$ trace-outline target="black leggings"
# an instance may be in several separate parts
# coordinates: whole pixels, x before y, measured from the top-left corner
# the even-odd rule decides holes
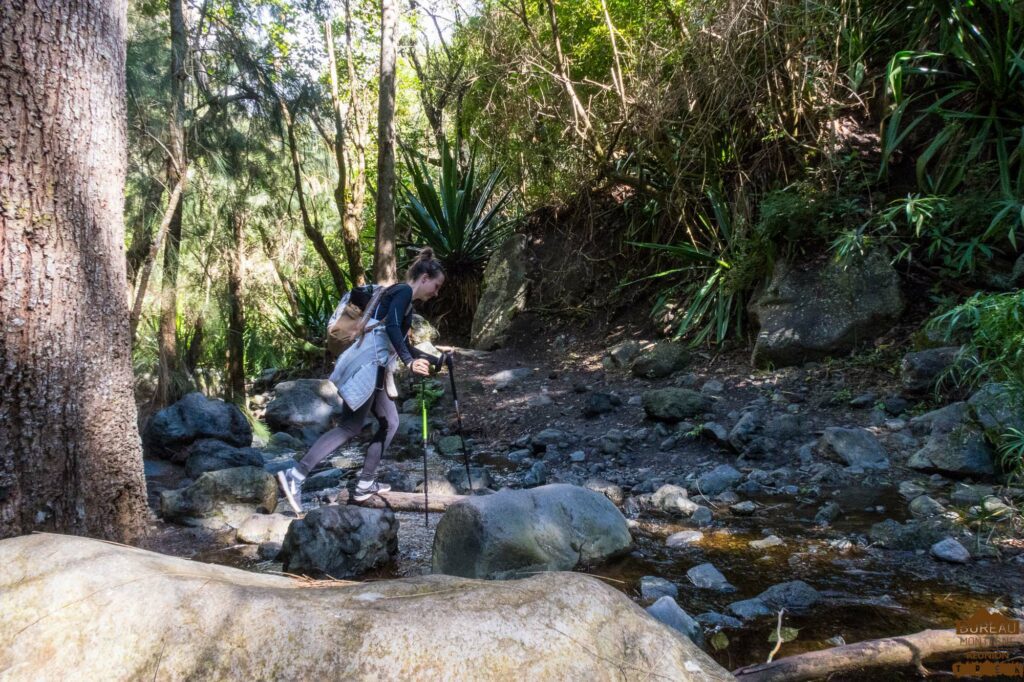
[[[360,480],[373,480],[384,451],[388,448],[398,429],[399,421],[397,408],[383,387],[383,370],[379,375],[373,395],[357,410],[353,411],[345,404],[340,420],[341,424],[321,435],[297,466],[298,471],[305,476],[329,455],[361,432],[368,413],[372,412],[379,422],[379,428],[367,449]]]

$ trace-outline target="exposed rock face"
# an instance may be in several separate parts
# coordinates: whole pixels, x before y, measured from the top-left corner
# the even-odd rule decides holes
[[[818,446],[818,452],[824,456],[844,463],[849,466],[864,469],[887,469],[890,464],[885,450],[874,436],[867,429],[857,428],[850,429],[837,427],[826,428]]]
[[[246,466],[263,467],[264,459],[260,452],[253,448],[237,448],[221,441],[213,439],[203,439],[197,441],[191,446],[185,466],[186,476],[195,479],[207,472]]]
[[[981,428],[970,419],[970,411],[967,403],[957,402],[912,419],[911,426],[915,431],[929,434],[925,444],[911,456],[907,463],[909,467],[925,471],[933,471],[957,475],[990,475],[994,473],[993,454]]]
[[[654,379],[666,377],[685,368],[689,362],[689,353],[685,346],[680,343],[665,341],[656,344],[648,350],[643,352],[633,363],[631,369],[632,373],[639,378]]]
[[[278,492],[274,477],[261,468],[253,467],[239,467],[206,473],[188,487],[179,490],[163,491],[160,498],[160,514],[167,520],[189,525],[218,529],[239,526],[254,513],[270,513],[276,508]]]
[[[343,401],[335,385],[328,380],[300,379],[279,384],[275,388],[275,398],[268,404],[264,417],[271,429],[302,437],[308,443],[315,440],[319,435],[330,429],[333,417],[342,413]]]
[[[484,272],[483,291],[473,319],[471,331],[471,344],[473,348],[488,350],[499,347],[504,342],[514,316],[525,308],[528,285],[526,255],[527,239],[525,235],[513,235],[492,256]]]
[[[789,366],[844,353],[877,337],[899,318],[904,306],[897,274],[883,254],[876,252],[858,262],[845,266],[831,261],[807,267],[779,261],[769,283],[762,294],[751,303],[750,311],[760,328],[751,360],[756,367]]]
[[[526,490],[505,489],[493,495],[468,498],[448,508],[438,525],[433,544],[433,572],[476,578],[502,578],[515,577],[537,571],[569,570],[577,566],[599,562],[628,551],[633,544],[626,520],[612,502],[600,493],[567,484],[554,484]]]
[[[143,431],[142,438],[146,455],[183,463],[187,457],[189,445],[203,438],[216,439],[237,447],[249,447],[252,442],[252,430],[250,424],[238,407],[219,399],[208,399],[202,393],[192,392],[176,403],[156,413],[149,421]]]
[[[279,556],[285,571],[293,573],[330,576],[336,578],[357,576],[389,562],[397,553],[398,520],[390,509],[376,509],[345,505],[330,505],[308,512],[305,517],[290,524]]]
[[[729,680],[733,677],[690,641],[652,619],[620,592],[596,579],[577,573],[541,574],[510,585],[438,575],[347,585],[313,587],[292,579],[196,562],[78,537],[37,534],[0,541],[5,568],[0,575],[0,666],[11,680],[63,679],[72,671],[78,679],[468,679],[589,680],[619,679]]]
[[[923,350],[906,354],[901,363],[901,381],[903,388],[906,392],[919,394],[934,390],[944,371],[953,365],[960,350],[960,346],[951,346]]]

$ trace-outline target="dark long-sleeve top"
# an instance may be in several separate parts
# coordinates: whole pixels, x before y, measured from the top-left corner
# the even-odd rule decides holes
[[[410,348],[405,339],[411,327],[413,312],[411,286],[406,283],[400,283],[388,287],[380,298],[375,310],[371,312],[371,319],[379,321],[385,325],[385,330],[393,347],[405,365],[410,366],[414,359],[423,358],[436,365],[439,359],[414,347]],[[364,310],[372,297],[371,285],[353,289],[350,296],[350,301]]]

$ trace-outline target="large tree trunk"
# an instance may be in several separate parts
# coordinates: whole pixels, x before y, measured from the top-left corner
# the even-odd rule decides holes
[[[366,193],[366,147],[368,143],[368,130],[367,113],[362,95],[363,87],[356,70],[353,43],[352,20],[349,0],[345,0],[346,60],[349,79],[349,114],[348,119],[349,143],[346,147],[347,162],[348,194],[343,221],[345,232],[358,236],[362,232]],[[365,272],[363,272],[363,280],[353,285],[365,285]]]
[[[177,283],[179,267],[179,252],[182,230],[182,215],[183,201],[179,198],[173,212],[164,247],[164,253],[160,317],[158,337],[159,350],[158,373],[158,384],[153,402],[155,407],[162,407],[174,402],[181,397],[181,391],[175,379],[180,372],[176,340],[177,300]],[[186,172],[187,163],[184,126],[185,106],[185,87],[188,76],[186,66],[188,49],[183,0],[170,0],[171,52],[170,78],[171,92],[171,113],[169,123],[169,157],[167,169],[168,187],[176,187]]]
[[[334,193],[335,203],[341,220],[342,228],[341,232],[349,268],[349,278],[353,286],[362,286],[365,282],[365,274],[362,266],[358,231],[354,222],[347,220],[346,188],[348,183],[345,147],[349,138],[346,121],[339,93],[337,68],[331,20],[325,20],[325,35],[329,60],[333,117],[335,129],[333,150],[338,173],[338,178]],[[354,88],[356,83],[350,83],[350,88]],[[350,110],[349,117],[353,114]]]
[[[84,0],[42,3],[8,0],[0,3],[0,150],[0,325],[0,538],[40,530],[55,530],[130,542],[146,530],[146,497],[130,361],[123,212],[125,174],[125,52],[126,0]]]
[[[242,299],[243,279],[243,251],[244,247],[243,230],[245,221],[243,210],[239,205],[231,215],[232,241],[228,279],[228,290],[229,314],[227,340],[228,362],[228,399],[242,407],[245,407],[244,338],[245,324]]]
[[[395,131],[394,127],[397,53],[396,42],[398,11],[396,0],[382,0],[381,11],[381,37],[378,114],[378,169],[376,207],[376,244],[374,264],[374,274],[377,281],[383,283],[393,282],[397,279],[395,209],[394,201],[395,179]]]

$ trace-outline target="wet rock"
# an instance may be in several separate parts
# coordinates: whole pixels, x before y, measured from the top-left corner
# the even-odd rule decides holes
[[[757,504],[749,500],[730,505],[730,510],[735,514],[739,516],[751,516],[757,511]]]
[[[467,481],[466,466],[455,465],[450,468],[446,475],[447,480],[454,486],[459,494],[463,494],[491,488],[493,483],[489,470],[485,467],[477,466],[470,466],[470,477],[471,486]]]
[[[902,481],[899,485],[899,494],[907,500],[911,500],[926,493],[926,488],[918,483],[910,481]]]
[[[723,464],[716,467],[711,471],[704,474],[697,479],[697,487],[701,494],[708,495],[715,495],[737,484],[743,479],[743,475],[732,466]]]
[[[624,494],[622,488],[618,485],[603,479],[595,478],[590,478],[584,484],[585,488],[602,494],[617,506],[621,506],[624,501]]]
[[[269,513],[275,510],[277,502],[277,485],[273,477],[261,468],[253,467],[241,467],[206,473],[186,488],[162,492],[160,498],[160,511],[163,518],[169,521],[215,529],[227,527],[237,527],[254,513]]]
[[[547,470],[543,462],[535,462],[528,471],[522,478],[522,484],[524,488],[532,488],[544,485],[547,480]]]
[[[909,505],[910,512],[915,517],[920,518],[924,518],[944,514],[945,508],[938,502],[927,495],[920,495],[912,500]]]
[[[903,308],[899,277],[884,253],[874,252],[855,264],[841,264],[831,261],[818,265],[798,265],[778,260],[769,283],[748,308],[759,328],[751,362],[758,367],[795,365],[846,352],[875,338],[899,318]]]
[[[783,546],[785,542],[775,535],[769,535],[761,540],[748,541],[748,545],[755,549],[766,549],[778,546]]]
[[[906,550],[929,549],[931,545],[940,540],[949,534],[948,526],[940,517],[930,519],[912,520],[902,524],[892,519],[888,519],[872,525],[869,534],[870,541],[875,544],[888,549],[899,549]]]
[[[776,611],[783,608],[789,611],[799,611],[808,609],[818,603],[822,598],[820,593],[805,582],[800,580],[795,580],[774,585],[760,594],[757,598],[764,602],[768,607]]]
[[[738,452],[743,450],[759,430],[761,426],[761,422],[760,413],[755,410],[751,410],[742,414],[737,422],[729,432],[728,440],[731,446]]]
[[[656,576],[642,576],[640,583],[641,600],[646,601],[654,601],[666,596],[674,598],[678,595],[678,588],[671,582],[663,578]]]
[[[195,479],[206,472],[245,466],[263,467],[264,463],[263,455],[258,450],[251,448],[237,448],[220,440],[210,439],[201,439],[193,443],[189,449],[189,454],[185,464],[185,473],[190,478]]]
[[[571,570],[578,565],[595,563],[623,553],[631,549],[632,541],[625,518],[609,500],[601,494],[571,485],[557,484],[529,490],[502,490],[492,495],[469,497],[448,508],[438,525],[434,538],[432,563],[434,572],[476,578],[507,578],[542,570]]]
[[[922,394],[933,390],[944,372],[954,365],[960,350],[959,346],[933,348],[906,354],[902,360],[900,370],[902,387],[906,392],[914,394]]]
[[[280,558],[285,572],[315,575],[323,574],[336,578],[357,576],[389,562],[398,553],[397,538],[398,522],[393,512],[387,509],[373,509],[350,505],[329,505],[311,511],[291,524],[283,543]]]
[[[528,238],[524,235],[514,235],[505,241],[492,255],[484,271],[482,293],[474,314],[471,327],[471,344],[474,349],[491,350],[504,345],[513,320],[525,307],[528,283]]]
[[[282,543],[289,527],[296,518],[274,513],[276,514],[254,514],[244,521],[236,531],[236,536],[239,542],[258,544],[270,542]]]
[[[501,391],[509,388],[520,383],[525,379],[531,376],[533,372],[528,368],[514,368],[500,371],[486,377],[486,381],[493,385],[494,389]]]
[[[726,490],[713,497],[714,501],[730,505],[740,502],[740,498],[738,494],[730,490]]]
[[[818,451],[822,456],[862,469],[887,469],[890,465],[884,448],[868,430],[856,428],[851,429],[836,427],[831,427],[826,429],[818,444]]]
[[[689,545],[698,543],[703,540],[704,534],[696,530],[685,530],[670,535],[666,540],[666,546],[672,548],[684,547]]]
[[[584,402],[583,411],[584,417],[590,418],[614,411],[617,407],[621,406],[622,402],[618,396],[609,393],[593,392],[588,394]]]
[[[697,510],[699,505],[689,499],[686,489],[675,485],[668,484],[660,486],[653,494],[639,496],[640,508],[671,514],[680,514],[686,516],[690,516]]]
[[[707,507],[703,506],[699,506],[690,514],[690,520],[699,526],[703,527],[711,525],[713,521],[713,512]]]
[[[731,585],[722,573],[710,563],[705,563],[693,567],[687,571],[687,577],[696,587],[721,592],[731,592],[736,591],[735,586]]]
[[[742,627],[742,623],[739,619],[716,612],[706,612],[696,616],[696,620],[702,625],[707,628],[721,628],[734,629]]]
[[[771,615],[773,614],[772,610],[759,598],[754,598],[730,603],[727,608],[732,613],[744,621],[755,619],[759,617]]]
[[[841,513],[841,509],[838,503],[830,500],[819,509],[815,516],[815,524],[819,526],[827,526],[837,519]]]
[[[510,462],[518,464],[532,457],[533,453],[532,449],[521,449],[510,452],[506,455],[506,459]]]
[[[930,426],[930,432],[925,445],[908,460],[907,465],[914,469],[960,475],[990,475],[994,473],[992,449],[986,441],[983,431],[970,421],[967,403],[960,402],[911,420],[912,428],[921,429]]]
[[[660,598],[652,605],[646,609],[649,614],[660,622],[683,634],[699,646],[703,646],[704,640],[703,631],[699,623],[687,614],[676,602],[673,595],[668,595]]]
[[[930,554],[935,558],[946,562],[963,564],[969,562],[971,557],[970,552],[959,542],[955,539],[948,537],[934,544],[930,548]]]
[[[707,398],[692,390],[680,388],[664,388],[647,391],[643,393],[643,407],[648,417],[657,421],[676,422],[702,415],[710,406]]]
[[[994,489],[992,485],[974,484],[970,484],[957,482],[950,496],[951,501],[955,504],[964,506],[980,504],[983,499],[993,494]]]
[[[194,391],[172,405],[157,412],[148,422],[142,433],[142,440],[146,456],[154,457],[182,463],[187,459],[189,446],[200,439],[215,439],[236,447],[249,447],[252,442],[252,430],[248,421],[237,406],[218,399],[209,399],[200,393]]]
[[[639,356],[633,363],[631,367],[632,373],[639,378],[650,379],[664,378],[685,368],[689,362],[689,352],[683,344],[671,342],[659,342]]]

